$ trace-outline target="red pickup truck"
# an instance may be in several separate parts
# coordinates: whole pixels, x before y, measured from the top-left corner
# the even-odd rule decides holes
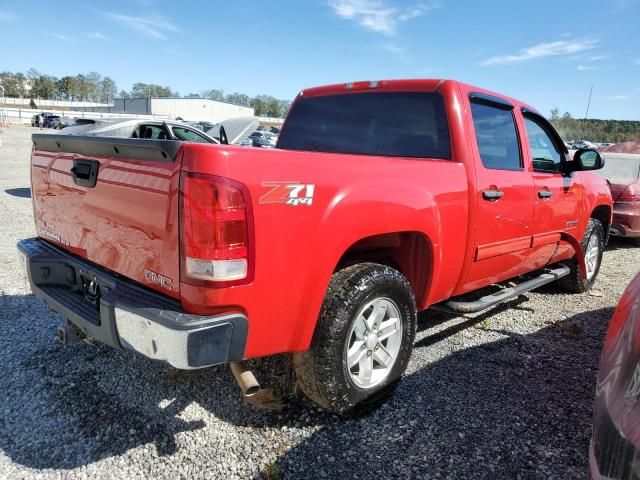
[[[273,150],[174,141],[35,134],[31,174],[34,213],[38,237],[19,242],[32,290],[69,321],[58,330],[63,341],[85,338],[134,351],[185,370],[228,362],[247,396],[260,388],[244,360],[289,352],[300,388],[319,406],[341,412],[374,395],[380,396],[403,375],[413,346],[417,312],[435,306],[463,313],[480,311],[557,279],[567,289],[580,293],[590,288],[597,276],[611,220],[612,201],[606,181],[589,171],[603,166],[598,152],[579,149],[571,160],[561,139],[551,125],[531,107],[513,99],[451,80],[401,80],[351,83],[306,89],[297,96]],[[462,295],[517,276],[517,284],[476,299]]]

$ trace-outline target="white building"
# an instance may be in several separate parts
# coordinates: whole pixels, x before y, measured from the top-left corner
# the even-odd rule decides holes
[[[254,116],[254,108],[246,107],[229,103],[198,98],[164,98],[152,97],[150,98],[122,98],[114,99],[112,107],[103,107],[92,109],[83,109],[92,111],[146,115],[158,115],[167,116],[171,119],[181,118],[186,121],[209,121],[213,123],[217,123],[231,118],[240,117]]]

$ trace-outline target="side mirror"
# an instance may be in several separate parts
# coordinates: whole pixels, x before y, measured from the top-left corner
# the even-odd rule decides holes
[[[568,172],[577,171],[585,171],[601,169],[604,165],[604,160],[596,150],[584,148],[575,151],[572,162],[567,162]]]

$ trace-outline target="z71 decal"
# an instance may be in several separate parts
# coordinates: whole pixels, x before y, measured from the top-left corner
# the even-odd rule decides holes
[[[264,182],[260,185],[264,187],[270,187],[270,190],[261,196],[259,202],[261,204],[275,204],[279,203],[294,206],[303,205],[312,206],[315,184],[304,184],[297,182]]]

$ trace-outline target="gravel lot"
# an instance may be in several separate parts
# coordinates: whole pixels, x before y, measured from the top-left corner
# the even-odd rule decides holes
[[[577,479],[586,477],[594,385],[602,340],[615,304],[640,265],[640,249],[615,241],[607,250],[595,292],[582,295],[566,295],[550,287],[523,296],[511,304],[471,318],[429,312],[422,314],[414,354],[407,373],[391,399],[378,408],[347,418],[325,414],[301,399],[281,413],[258,410],[244,405],[235,382],[225,366],[181,374],[137,356],[83,343],[65,347],[55,340],[55,327],[63,320],[28,293],[14,253],[16,240],[34,235],[29,183],[30,127],[0,129],[0,345],[0,469],[0,478],[179,478],[252,478],[270,473],[275,478],[538,478]]]

